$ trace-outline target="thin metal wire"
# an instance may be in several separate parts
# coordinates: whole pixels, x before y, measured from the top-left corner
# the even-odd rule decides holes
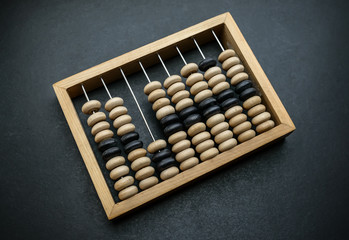
[[[156,141],[149,126],[147,121],[142,111],[140,106],[134,93],[130,85],[129,84],[127,79],[122,69],[120,68],[121,73],[131,93],[135,101],[141,115],[148,130],[151,137],[154,142]]]
[[[193,40],[195,44],[203,58],[204,59],[206,59],[202,51],[201,50],[201,49],[198,44],[194,37],[192,37]]]
[[[149,83],[151,83],[150,79],[147,74],[141,62],[139,60],[139,63],[143,71],[143,72],[145,75]]]
[[[177,45],[176,48],[177,51],[181,57],[185,65],[187,65],[187,63],[182,54]]]
[[[112,98],[112,97],[109,91],[109,90],[106,85],[102,77],[99,78],[101,79],[103,86],[104,84],[104,87],[107,93],[110,98],[111,100]]]
[[[223,53],[224,49],[225,50],[218,38],[215,33],[213,29],[211,30],[214,36],[220,47]]]
[[[165,70],[168,76],[170,77],[170,75],[161,57],[158,52],[157,54],[159,59],[163,66],[163,67]]]
[[[87,94],[85,89],[82,83],[81,85],[82,89],[87,100],[88,101],[90,101]]]

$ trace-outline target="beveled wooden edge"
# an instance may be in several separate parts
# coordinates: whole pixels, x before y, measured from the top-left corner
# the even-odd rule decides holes
[[[98,195],[102,203],[104,209],[106,213],[110,212],[115,204],[115,202],[104,178],[93,152],[82,126],[77,113],[66,89],[62,88],[55,84],[53,87],[64,114],[74,138],[85,164]]]

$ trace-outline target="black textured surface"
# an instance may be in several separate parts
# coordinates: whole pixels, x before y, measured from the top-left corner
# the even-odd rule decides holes
[[[348,99],[348,7],[345,1],[165,1],[71,1],[0,1],[0,42],[1,50],[0,73],[1,109],[0,120],[1,144],[0,191],[1,239],[250,239],[348,239],[349,165],[348,141],[349,131],[347,124],[349,116]],[[283,142],[270,146],[191,185],[118,220],[108,221],[51,86],[57,81],[226,11],[230,11],[298,129]],[[142,92],[147,79],[140,73],[134,75],[134,90],[144,96],[141,105],[153,117],[149,124],[153,128],[162,130]],[[130,95],[125,91],[125,104],[137,122],[137,129],[145,145],[151,141],[138,116]],[[184,63],[179,57],[166,62],[171,74],[177,74]],[[153,68],[150,77],[155,80],[167,78],[160,64]],[[187,62],[198,62],[201,57],[197,50],[185,55]],[[204,45],[202,49],[206,56],[215,57]],[[101,91],[103,103],[109,98]],[[82,108],[83,99],[75,106]],[[82,114],[81,118],[86,122],[87,117]]]

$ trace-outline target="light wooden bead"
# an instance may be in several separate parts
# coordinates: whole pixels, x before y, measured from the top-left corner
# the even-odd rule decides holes
[[[110,171],[119,166],[123,165],[125,162],[125,158],[121,156],[116,156],[118,157],[114,157],[107,161],[106,165],[106,169]]]
[[[200,159],[201,161],[205,161],[213,158],[219,154],[219,150],[217,148],[213,147],[214,148],[211,148],[200,154]]]
[[[176,104],[181,100],[189,97],[190,95],[190,94],[187,90],[183,90],[178,92],[172,96],[171,101],[175,104]]]
[[[222,63],[223,62],[227,59],[236,55],[235,51],[231,49],[227,49],[225,50],[221,53],[220,54],[218,58],[218,61]]]
[[[245,101],[244,100],[243,107],[248,110],[249,109],[250,109],[255,106],[261,103],[262,101],[261,97],[257,96],[254,96],[250,98]]]
[[[227,89],[230,89],[230,84],[227,82],[223,82],[219,83],[214,87],[212,89],[213,94],[216,95],[217,95],[223,91]]]
[[[231,85],[235,86],[236,85],[241,82],[245,80],[248,80],[249,76],[248,78],[248,74],[244,72],[241,72],[235,75],[231,78]]]
[[[112,138],[114,135],[114,134],[111,130],[107,129],[108,130],[104,130],[100,132],[99,132],[96,134],[94,139],[96,143],[98,143],[106,139]]]
[[[153,103],[152,108],[155,112],[159,110],[161,108],[165,106],[170,105],[170,100],[167,98],[161,98],[157,100]]]
[[[169,96],[173,96],[176,93],[182,90],[185,90],[185,84],[182,82],[178,82],[173,84],[167,89],[167,93]]]
[[[211,127],[211,131],[210,131],[213,136],[214,136],[224,131],[229,129],[229,125],[228,123],[224,121],[225,122],[222,122],[216,125],[212,128]]]
[[[203,81],[202,81],[195,83],[190,89],[190,93],[195,96],[196,95],[200,92],[206,89],[208,89],[208,85],[207,82]]]
[[[109,112],[116,107],[121,106],[123,106],[124,102],[122,98],[118,97],[114,97],[110,99],[106,102],[105,106],[105,110]]]
[[[250,129],[251,129],[252,125],[249,121],[246,121],[242,123],[233,128],[233,133],[237,135],[238,135]]]
[[[97,133],[110,128],[110,124],[109,123],[105,121],[100,121],[102,122],[99,122],[92,127],[91,132],[92,135],[96,135]]]
[[[246,121],[247,120],[247,116],[243,113],[240,113],[229,120],[229,125],[233,128],[242,123]]]
[[[271,118],[271,114],[268,112],[264,112],[258,115],[253,118],[252,119],[252,124],[257,125],[258,125],[270,119]]]
[[[206,80],[210,80],[213,77],[217,75],[222,73],[222,71],[220,67],[215,66],[210,68],[204,73],[204,77]]]
[[[131,123],[128,123],[122,126],[117,130],[117,134],[118,136],[122,136],[128,133],[135,131],[135,125]]]
[[[142,157],[146,156],[147,151],[143,148],[138,148],[140,149],[136,149],[130,152],[127,157],[130,162],[132,162],[137,159]]]
[[[198,71],[198,65],[194,63],[191,63],[187,64],[182,68],[180,72],[182,76],[186,78],[190,76],[190,74],[195,73]]]
[[[159,182],[158,178],[154,176],[147,178],[139,182],[139,187],[142,191],[143,190],[147,189],[155,185]]]
[[[262,113],[266,111],[266,109],[265,105],[261,104],[259,104],[255,106],[248,110],[248,111],[247,115],[252,118],[261,113]]]
[[[238,141],[241,143],[249,140],[253,138],[253,136],[254,138],[256,134],[254,130],[250,129],[250,130],[244,132],[238,136]]]
[[[230,68],[229,69],[226,73],[226,75],[228,78],[232,78],[235,75],[244,71],[244,66],[242,64],[238,64]]]
[[[178,131],[180,132],[177,132],[171,135],[168,139],[168,143],[170,143],[172,145],[176,144],[178,142],[183,140],[187,138],[187,133],[183,131]]]
[[[149,153],[153,154],[162,149],[166,148],[167,144],[165,140],[161,139],[159,139],[149,144],[147,149]]]
[[[211,134],[209,132],[205,131],[202,132],[196,135],[192,138],[192,144],[195,146],[206,140],[211,138]]]
[[[214,76],[208,80],[208,84],[210,88],[211,86],[211,88],[222,82],[225,82],[226,80],[226,79],[225,75],[221,74],[218,74]]]
[[[131,123],[132,119],[130,115],[126,114],[124,115],[122,115],[116,118],[113,122],[114,129],[115,128],[119,128],[124,125],[128,123]]]
[[[166,116],[171,114],[175,113],[175,110],[173,106],[169,105],[168,105],[166,106],[165,106],[159,109],[156,113],[156,117],[159,121],[160,120]]]
[[[225,112],[225,116],[228,120],[229,119],[241,113],[242,113],[243,109],[241,106],[236,106],[232,107]]]
[[[134,171],[138,171],[140,169],[150,165],[151,161],[149,157],[141,157],[133,161],[131,165],[131,169]]]
[[[224,121],[225,120],[225,116],[222,114],[216,114],[212,116],[206,121],[206,125],[210,128],[211,128],[220,123]]]
[[[270,120],[267,121],[260,124],[256,127],[256,131],[259,133],[262,133],[271,129],[275,126],[275,125],[274,121]]]
[[[155,171],[155,170],[152,166],[148,166],[144,168],[143,168],[136,172],[135,177],[138,181],[143,180],[153,175]]]
[[[237,145],[237,140],[233,138],[229,139],[220,144],[219,144],[218,148],[220,152],[224,152],[230,149],[231,149]]]
[[[191,87],[198,82],[202,81],[204,78],[202,74],[200,73],[194,73],[192,74],[188,77],[186,81],[186,85],[189,87]]]
[[[212,91],[208,89],[204,90],[200,92],[194,97],[194,101],[197,103],[199,103],[205,99],[211,97],[212,97]]]
[[[191,144],[191,142],[189,140],[185,139],[183,140],[182,140],[178,142],[172,146],[172,152],[177,153],[178,153],[188,148],[190,148]]]
[[[220,144],[225,141],[232,138],[233,136],[233,132],[229,130],[226,130],[220,133],[215,136],[214,141],[218,144]]]
[[[176,154],[175,158],[177,162],[181,162],[180,163],[186,160],[191,157],[194,157],[195,156],[195,152],[194,149],[190,148],[186,149]]]
[[[88,115],[90,115],[94,112],[98,112],[101,107],[101,103],[99,101],[95,100],[91,100],[87,102],[82,106],[82,112]]]
[[[173,177],[177,175],[179,173],[179,169],[176,167],[175,166],[168,168],[161,172],[160,177],[163,181]]]
[[[131,186],[129,187],[128,187],[119,192],[118,197],[121,201],[122,201],[131,197],[137,194],[138,192],[138,188],[135,186]]]
[[[114,120],[118,117],[122,115],[127,114],[128,112],[127,108],[123,106],[117,106],[119,107],[115,107],[114,110],[113,108],[109,114],[109,118],[112,120]]]
[[[213,147],[214,147],[215,144],[213,140],[209,139],[205,141],[204,141],[197,145],[195,149],[197,151],[195,152],[201,153]]]
[[[115,181],[114,188],[116,191],[120,191],[132,185],[133,185],[134,181],[134,178],[131,176],[128,176],[124,177],[120,179],[116,182]]]
[[[194,103],[192,99],[190,98],[186,98],[184,99],[183,99],[176,104],[175,108],[177,112],[179,112],[188,107],[193,106]]]
[[[106,117],[105,113],[101,112],[97,112],[93,114],[89,117],[88,116],[87,122],[88,126],[92,127],[93,126],[97,123],[102,121],[106,120]]]
[[[164,86],[167,90],[172,84],[179,82],[182,82],[182,78],[178,75],[172,75],[167,78],[166,79],[164,82]]]
[[[153,81],[149,83],[144,87],[144,92],[147,96],[148,95],[152,92],[157,89],[161,89],[162,88],[162,84],[158,81]]]
[[[155,90],[148,95],[148,101],[151,103],[155,102],[157,100],[166,96],[166,92],[162,89],[157,89]]]
[[[183,172],[184,171],[191,168],[195,166],[199,163],[199,159],[195,157],[192,157],[184,161],[180,164],[180,168]]]
[[[189,136],[192,137],[201,132],[205,131],[206,129],[206,125],[204,123],[200,122],[198,123],[197,123],[191,126],[188,130],[188,132],[187,130]]]
[[[110,173],[110,177],[112,180],[116,180],[120,178],[121,177],[128,175],[129,171],[129,170],[128,166],[124,165],[122,165],[118,167],[113,169]]]
[[[237,57],[231,57],[229,58],[222,63],[222,68],[226,71],[230,68],[237,64],[239,64],[241,62],[239,58]]]

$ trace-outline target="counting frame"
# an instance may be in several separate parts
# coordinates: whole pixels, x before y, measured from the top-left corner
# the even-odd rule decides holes
[[[198,24],[120,56],[65,79],[54,84],[53,87],[88,171],[107,216],[109,220],[120,216],[184,185],[208,173],[240,158],[262,147],[286,136],[295,130],[295,126],[285,109],[251,50],[232,17],[229,13],[225,13]],[[233,148],[195,166],[153,186],[123,201],[115,202],[98,163],[74,106],[72,99],[83,94],[80,84],[83,84],[88,92],[103,86],[100,80],[101,75],[109,83],[122,79],[119,69],[120,67],[129,75],[141,70],[138,64],[139,60],[147,67],[160,63],[155,55],[159,52],[164,60],[178,56],[174,46],[179,46],[184,53],[195,48],[191,39],[193,36],[203,44],[214,40],[210,30],[215,31],[220,40],[225,47],[234,49],[240,58],[250,78],[261,93],[263,103],[271,114],[275,127],[268,131],[261,133],[249,140],[239,144]]]

